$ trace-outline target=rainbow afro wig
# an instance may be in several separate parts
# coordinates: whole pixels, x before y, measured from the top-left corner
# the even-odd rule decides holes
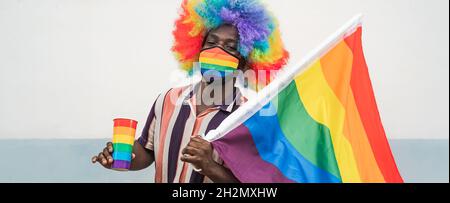
[[[197,62],[199,54],[202,48],[203,41],[208,31],[217,28],[223,24],[229,24],[235,26],[239,33],[239,52],[246,60],[251,69],[258,71],[267,71],[280,69],[286,64],[290,54],[285,49],[280,34],[279,28],[276,19],[267,10],[260,0],[183,0],[180,16],[175,23],[174,38],[174,44],[172,49],[183,70],[191,71],[195,62]]]

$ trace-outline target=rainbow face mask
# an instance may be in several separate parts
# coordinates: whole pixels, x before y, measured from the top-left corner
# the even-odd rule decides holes
[[[218,47],[209,49],[203,50],[200,54],[199,59],[200,69],[203,76],[224,78],[232,74],[236,71],[239,66],[239,59]]]

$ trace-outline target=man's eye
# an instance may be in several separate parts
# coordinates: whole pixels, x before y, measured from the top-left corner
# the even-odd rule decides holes
[[[237,50],[237,47],[233,46],[226,46],[227,49],[235,51]]]

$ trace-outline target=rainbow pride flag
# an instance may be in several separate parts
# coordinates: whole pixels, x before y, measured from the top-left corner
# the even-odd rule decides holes
[[[352,22],[336,39],[329,40],[329,45],[322,48],[323,52],[306,64],[306,68],[296,72],[292,77],[286,76],[287,83],[276,81],[266,92],[272,92],[277,84],[281,87],[271,99],[260,104],[260,108],[250,114],[244,110],[238,113],[239,109],[234,113],[244,115],[238,125],[225,133],[214,132],[210,140],[216,150],[227,166],[240,181],[245,182],[260,183],[276,182],[323,183],[399,183],[403,182],[390,149],[380,118],[363,52],[361,39],[362,31],[361,23]],[[248,110],[254,108],[253,103],[240,107]],[[268,98],[269,93],[260,98]]]

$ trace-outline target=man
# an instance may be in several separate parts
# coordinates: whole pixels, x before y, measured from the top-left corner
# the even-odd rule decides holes
[[[214,151],[211,144],[205,140],[201,136],[218,127],[223,120],[238,108],[242,102],[246,100],[243,94],[243,84],[236,77],[239,71],[256,70],[277,70],[287,63],[288,53],[284,50],[275,21],[268,13],[260,2],[256,0],[185,0],[182,5],[183,11],[174,31],[175,43],[173,50],[184,69],[193,72],[194,64],[198,62],[202,78],[201,82],[188,87],[174,88],[160,95],[154,104],[148,118],[141,136],[134,144],[131,170],[141,170],[155,163],[155,182],[189,182],[193,183],[206,182],[239,182],[232,173],[220,159]],[[111,155],[113,151],[112,143],[109,142],[102,152],[92,158],[93,163],[98,162],[109,169],[114,161]]]

